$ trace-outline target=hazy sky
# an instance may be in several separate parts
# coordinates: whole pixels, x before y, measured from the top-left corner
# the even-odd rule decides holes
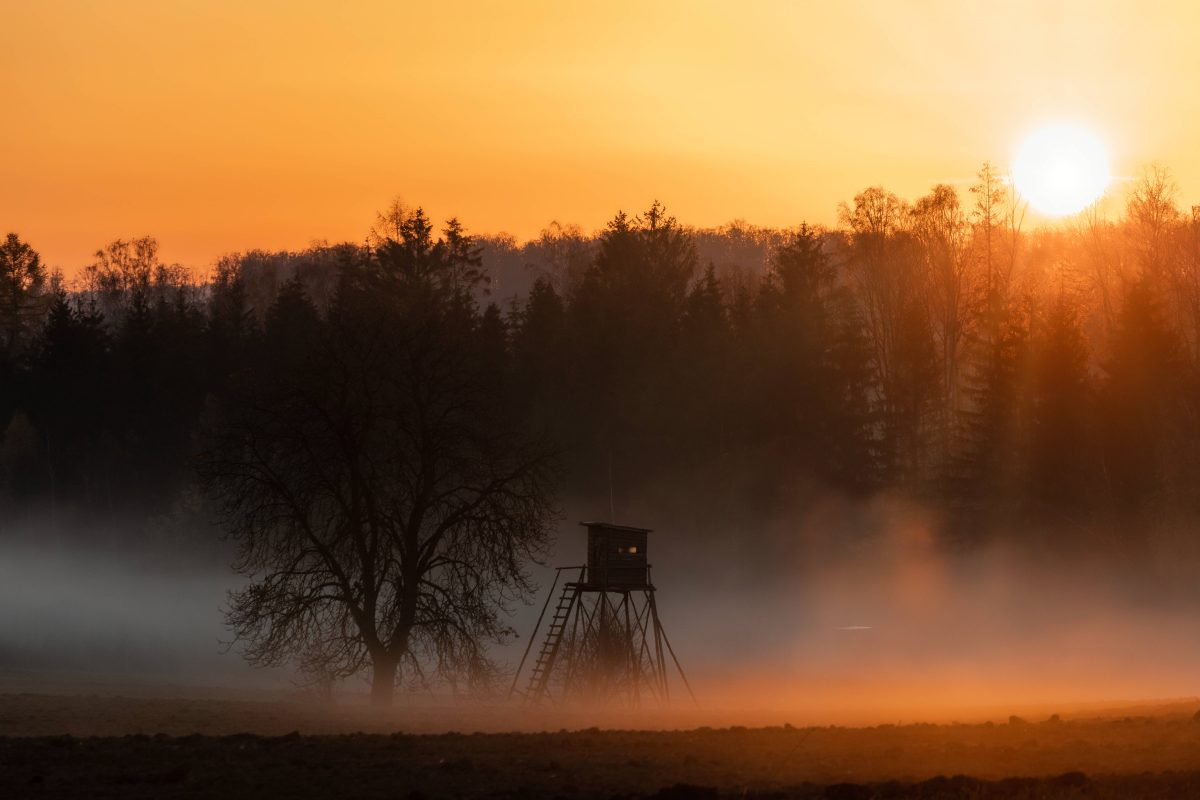
[[[1044,121],[1065,119],[1091,125],[1107,143],[1118,175],[1155,159],[1173,168],[1186,206],[1200,199],[1199,4],[1008,3],[652,2],[287,2],[0,0],[0,229],[17,231],[55,264],[73,273],[99,245],[118,237],[155,234],[166,258],[205,268],[219,253],[254,247],[295,249],[315,239],[358,239],[394,195],[439,217],[457,214],[471,230],[533,236],[553,218],[597,228],[619,208],[639,210],[657,197],[689,224],[715,225],[737,218],[773,225],[833,221],[837,203],[876,183],[912,199],[939,180],[965,182],[987,157],[1005,166],[1022,135]]]

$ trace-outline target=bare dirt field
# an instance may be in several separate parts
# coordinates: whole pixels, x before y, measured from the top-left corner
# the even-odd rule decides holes
[[[1001,719],[979,724],[918,724],[859,727],[697,727],[681,716],[662,720],[674,730],[636,730],[647,718],[602,718],[606,729],[584,727],[581,717],[533,716],[511,708],[459,710],[405,708],[382,715],[356,704],[323,705],[298,699],[223,697],[180,691],[180,697],[160,697],[161,692],[57,694],[12,691],[0,694],[0,797],[97,797],[628,798],[758,797],[763,798],[1140,798],[1200,797],[1200,723],[1195,702],[1125,708],[1060,719]]]

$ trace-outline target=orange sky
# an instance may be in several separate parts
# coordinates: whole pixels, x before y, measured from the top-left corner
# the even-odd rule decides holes
[[[438,218],[456,213],[471,230],[534,236],[551,218],[597,228],[619,208],[640,209],[657,197],[689,224],[714,225],[739,217],[771,225],[834,221],[836,203],[877,182],[911,199],[937,181],[967,180],[986,157],[1005,165],[1022,134],[1043,121],[1064,118],[1089,124],[1108,143],[1118,175],[1157,159],[1175,171],[1185,206],[1200,200],[1199,10],[1196,4],[1007,3],[651,2],[285,2],[0,0],[0,229],[17,231],[53,264],[73,273],[101,244],[118,237],[155,234],[166,258],[205,268],[220,253],[253,247],[295,249],[315,239],[359,239],[392,196],[423,206]]]

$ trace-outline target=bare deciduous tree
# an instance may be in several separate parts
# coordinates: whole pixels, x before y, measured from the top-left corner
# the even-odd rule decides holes
[[[502,615],[506,605],[531,589],[523,564],[541,552],[554,517],[551,458],[544,447],[523,437],[507,410],[503,390],[487,363],[479,316],[462,278],[474,269],[469,241],[456,225],[436,243],[419,209],[376,243],[369,260],[344,266],[342,287],[324,319],[307,299],[298,281],[288,286],[267,317],[267,353],[239,402],[228,411],[216,446],[203,463],[203,478],[242,554],[237,567],[251,582],[233,595],[227,619],[252,663],[277,664],[294,659],[316,678],[348,676],[371,668],[373,702],[390,704],[398,678],[422,681],[433,676],[485,681],[492,670],[484,645],[510,633]]]

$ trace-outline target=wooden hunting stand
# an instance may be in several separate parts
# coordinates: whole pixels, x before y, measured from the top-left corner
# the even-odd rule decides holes
[[[693,703],[696,699],[659,621],[647,557],[647,529],[596,522],[584,522],[588,535],[588,563],[584,566],[559,568],[511,686],[509,696],[521,694],[528,705],[566,705],[574,701],[599,700],[636,707],[646,703],[662,706],[669,705],[669,671],[664,653],[668,654]],[[517,691],[527,661],[563,571],[579,570],[577,580],[565,582],[538,654],[527,676],[524,692]]]

